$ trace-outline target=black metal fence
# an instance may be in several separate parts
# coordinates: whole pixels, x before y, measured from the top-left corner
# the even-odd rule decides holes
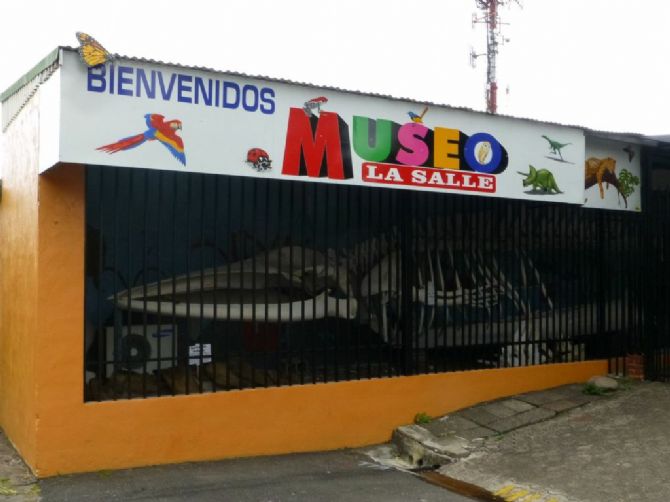
[[[97,400],[195,393],[264,386],[301,384],[482,368],[509,367],[616,357],[640,350],[643,300],[641,214],[584,209],[569,205],[316,183],[88,166],[86,178],[86,399]]]
[[[645,290],[645,302],[648,320],[645,324],[644,350],[645,358],[645,376],[652,380],[670,381],[670,193],[667,189],[662,191],[652,190],[648,199],[648,209],[649,217],[645,219],[646,241],[645,251],[644,274],[648,279],[648,286]]]

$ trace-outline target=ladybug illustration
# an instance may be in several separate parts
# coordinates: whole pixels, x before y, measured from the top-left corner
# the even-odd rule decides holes
[[[252,148],[248,150],[246,162],[250,164],[255,169],[260,172],[267,170],[271,168],[271,160],[268,153],[264,150],[260,148]]]

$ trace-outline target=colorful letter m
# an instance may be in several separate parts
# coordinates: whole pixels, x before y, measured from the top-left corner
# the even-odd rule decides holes
[[[327,177],[333,179],[346,179],[353,177],[348,130],[348,126],[336,113],[323,111],[319,113],[319,117],[307,115],[302,108],[290,108],[283,163],[282,174],[287,175],[317,177]]]

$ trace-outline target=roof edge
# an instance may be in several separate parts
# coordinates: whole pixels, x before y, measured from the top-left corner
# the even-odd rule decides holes
[[[208,67],[181,64],[118,54],[114,54],[118,58],[134,62],[154,64],[159,66],[195,70],[248,78],[254,78],[274,82],[317,88],[369,97],[388,99],[394,101],[404,101],[424,104],[489,116],[581,130],[587,136],[642,144],[648,146],[655,146],[664,141],[656,137],[632,132],[603,131],[589,128],[582,125],[561,123],[539,119],[502,114],[492,114],[486,111],[429,101],[421,101],[415,98],[395,96],[378,93],[347,89],[321,84],[317,84],[267,76],[250,74],[236,71],[216,69]],[[57,61],[61,50],[74,52],[78,51],[75,47],[59,46],[50,53],[6,90],[0,94],[0,102],[4,102],[26,85],[43,71]]]
[[[43,71],[57,61],[60,53],[61,47],[58,47],[52,51],[12,85],[0,94],[0,102],[4,102],[39,75]]]

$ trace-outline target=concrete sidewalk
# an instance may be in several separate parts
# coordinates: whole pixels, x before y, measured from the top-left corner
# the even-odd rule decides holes
[[[480,487],[504,500],[519,502],[604,502],[627,501],[662,502],[670,500],[670,385],[658,383],[627,383],[621,389],[602,396],[584,394],[582,385],[572,385],[483,404],[434,420],[427,424],[407,426],[396,431],[395,438],[405,459],[426,465],[447,460],[438,472],[448,478]]]

